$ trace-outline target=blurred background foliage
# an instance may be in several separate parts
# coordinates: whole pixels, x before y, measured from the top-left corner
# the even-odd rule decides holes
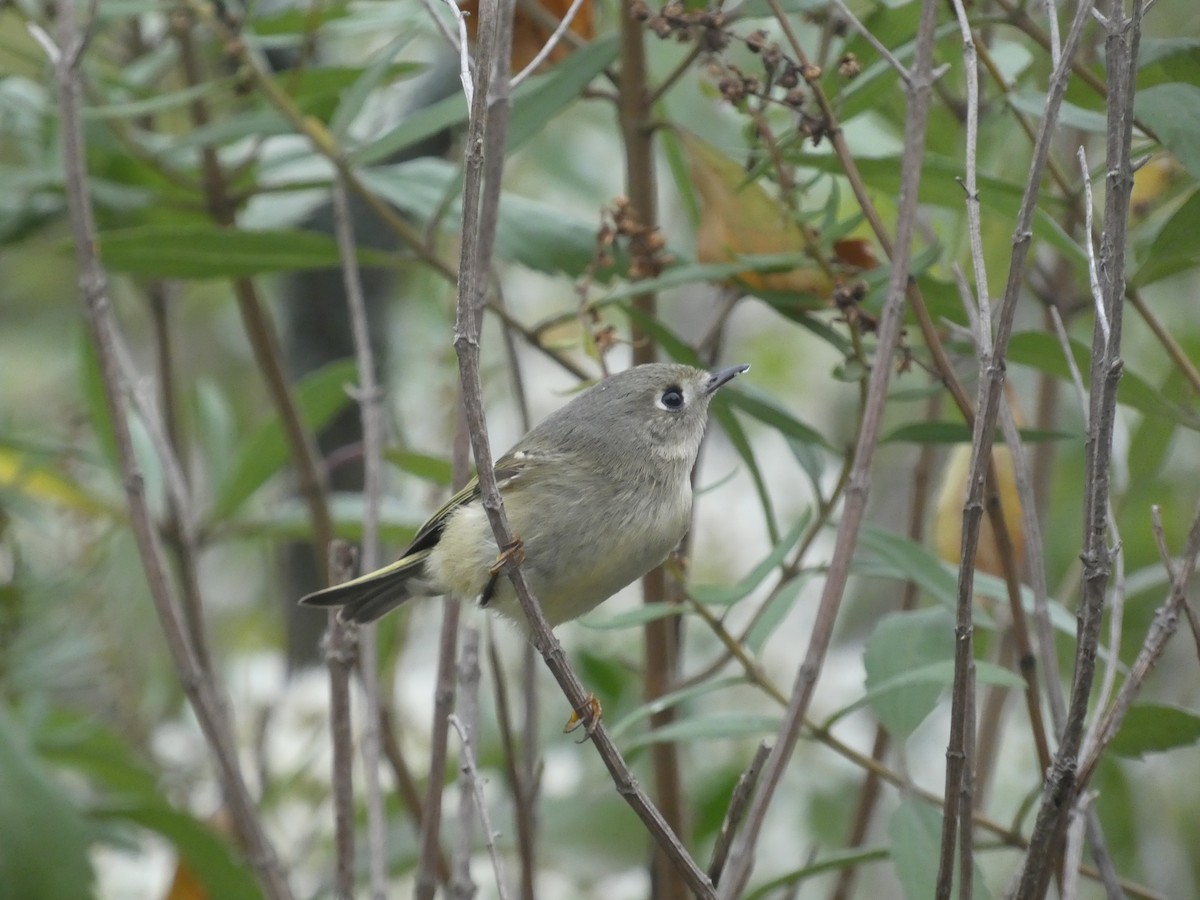
[[[653,614],[632,589],[561,635],[630,760],[645,779],[652,745],[674,743],[684,775],[685,842],[706,859],[738,775],[780,718],[772,692],[790,683],[805,646],[871,364],[897,368],[873,485],[871,522],[812,714],[824,731],[868,756],[878,722],[894,741],[884,762],[917,785],[940,793],[951,673],[954,574],[968,432],[945,398],[917,326],[908,327],[902,359],[875,360],[871,332],[887,278],[886,257],[852,194],[810,81],[828,97],[868,193],[886,224],[894,221],[906,103],[896,73],[834,7],[812,0],[783,4],[818,72],[799,72],[767,3],[747,0],[717,20],[699,4],[640,7],[653,101],[659,230],[630,217],[611,75],[622,65],[615,4],[587,5],[575,41],[516,90],[496,255],[506,319],[487,317],[483,350],[492,442],[501,447],[560,403],[579,381],[559,360],[591,376],[629,363],[634,332],[674,359],[753,363],[750,377],[722,397],[698,479],[700,493],[681,602],[670,608],[685,623],[669,726],[650,726],[639,627]],[[335,155],[419,237],[419,251],[358,199],[359,261],[377,277],[376,337],[387,350],[388,478],[383,538],[395,550],[447,492],[454,421],[453,282],[432,260],[455,260],[465,106],[433,12],[417,2],[335,2],[241,9],[145,0],[96,3],[85,71],[87,158],[101,244],[138,389],[163,409],[195,503],[203,606],[249,780],[299,896],[327,895],[333,855],[325,678],[311,647],[288,647],[285,609],[297,595],[279,569],[280,547],[313,535],[290,471],[288,444],[233,297],[244,286],[273,298],[275,319],[288,322],[289,286],[339,266],[337,247],[320,222]],[[0,8],[0,775],[0,897],[258,897],[256,881],[230,840],[210,763],[164,647],[130,531],[94,354],[87,342],[65,217],[59,122],[49,62],[28,27],[51,28],[43,5],[16,1]],[[1123,552],[1120,662],[1132,661],[1168,585],[1150,527],[1150,506],[1160,506],[1168,545],[1178,551],[1200,494],[1200,318],[1200,15],[1192,4],[1161,2],[1148,15],[1139,63],[1129,293],[1112,500]],[[1069,678],[1078,584],[1084,447],[1080,406],[1048,311],[1062,316],[1084,373],[1092,324],[1077,146],[1085,147],[1098,202],[1104,190],[1103,44],[1094,27],[1080,52],[1034,225],[1035,249],[1009,358],[1010,402],[1025,430],[1044,541],[1018,551],[1045,564],[1065,678]],[[847,839],[865,770],[817,738],[801,743],[773,813],[753,896],[837,895],[930,897],[940,827],[936,808],[888,788],[863,840]],[[1110,850],[1123,877],[1163,897],[1200,894],[1197,649],[1184,627],[1093,785]],[[537,872],[540,897],[646,897],[648,846],[593,754],[558,735],[559,697],[543,674]],[[1001,292],[1050,63],[1042,7],[990,0],[969,9],[984,56],[979,174],[989,295]],[[936,62],[944,63],[928,130],[914,275],[969,391],[976,370],[954,268],[970,269],[963,186],[965,80],[959,30],[948,5],[940,17]],[[439,611],[429,604],[380,625],[383,686],[400,747],[424,780]],[[1023,707],[1016,697],[993,711],[993,771],[979,808],[1019,833],[1041,782]],[[516,694],[523,649],[513,629],[495,627],[500,667],[487,667],[478,748],[505,853],[514,852],[504,746],[489,687],[501,673]],[[981,574],[977,629],[980,693],[1018,689],[999,581]],[[341,358],[297,374],[292,396],[311,431],[352,413],[353,362]],[[881,45],[910,62],[919,4],[865,0],[850,5]],[[389,871],[399,892],[411,883],[417,841],[403,804],[389,788]],[[169,544],[174,522],[154,445],[143,428],[134,432],[147,487]],[[981,895],[1001,893],[1019,851],[980,837]],[[330,497],[339,535],[360,535],[362,503],[351,489]],[[494,891],[481,844],[475,877],[484,896]],[[658,315],[648,319],[631,298],[659,291]],[[543,39],[530,30],[513,64],[523,66]]]

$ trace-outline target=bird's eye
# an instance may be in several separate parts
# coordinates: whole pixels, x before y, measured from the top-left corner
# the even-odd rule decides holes
[[[676,387],[671,387],[664,391],[660,398],[660,404],[664,409],[673,411],[681,409],[684,404],[684,397],[682,391]]]

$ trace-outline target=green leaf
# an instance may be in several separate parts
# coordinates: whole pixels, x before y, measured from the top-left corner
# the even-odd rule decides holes
[[[1200,190],[1190,196],[1169,218],[1159,229],[1150,243],[1140,254],[1142,261],[1131,281],[1143,287],[1171,276],[1200,266],[1200,242],[1195,238],[1200,232]]]
[[[700,740],[724,739],[757,736],[774,733],[779,728],[780,716],[746,713],[715,713],[710,715],[693,717],[666,725],[633,739],[626,746],[628,750],[656,743],[690,742]]]
[[[86,107],[83,112],[84,121],[96,120],[125,119],[159,114],[169,110],[185,106],[209,94],[224,93],[233,82],[233,78],[215,79],[175,91],[162,91],[141,99]]]
[[[341,66],[319,66],[290,71],[282,80],[281,86],[288,90],[297,106],[307,114],[327,122],[339,108],[345,94],[363,75],[363,69]],[[393,62],[384,69],[381,81],[389,82],[417,75],[425,70],[424,66],[415,63]]]
[[[1200,39],[1192,36],[1157,38],[1143,37],[1139,44],[1138,59],[1137,90],[1141,92],[1159,84],[1173,82],[1188,84],[1200,84]]]
[[[266,510],[242,511],[236,520],[223,523],[221,529],[213,535],[213,540],[236,540],[245,538],[304,541],[312,538],[312,525],[310,512],[302,497],[287,497],[274,500]],[[381,505],[380,539],[387,544],[405,546],[411,542],[429,512],[425,509],[415,510],[413,506],[385,496]],[[365,504],[361,493],[333,492],[329,498],[335,535],[349,541],[361,541]]]
[[[758,464],[751,445],[739,421],[725,403],[718,398],[713,403],[710,412],[710,417],[716,420],[723,430],[734,449],[745,464],[755,486],[762,510],[768,535],[772,541],[779,539],[779,530],[771,498],[772,493]]]
[[[939,810],[911,798],[905,798],[892,814],[888,826],[888,833],[892,843],[890,856],[907,900],[927,900],[935,895],[939,854],[941,842],[942,817]],[[972,900],[987,900],[991,897],[985,886],[985,879],[977,864],[973,864]],[[958,867],[956,862],[954,869],[956,886],[958,881]],[[959,896],[955,887],[953,896]]]
[[[102,803],[93,811],[99,818],[132,823],[167,838],[186,861],[190,870],[206,889],[208,897],[234,900],[259,900],[262,896],[255,877],[239,860],[227,842],[215,834],[212,829],[191,816],[173,809],[162,803]]]
[[[584,627],[596,630],[619,630],[641,626],[649,622],[686,615],[690,612],[688,607],[673,603],[648,603],[614,615],[607,615],[597,612],[590,613],[577,620]]]
[[[211,516],[214,521],[225,519],[238,510],[290,457],[288,446],[278,414],[273,414],[244,440],[234,461],[218,486]],[[353,360],[343,360],[329,364],[305,377],[295,388],[295,401],[304,424],[312,431],[318,431],[349,402],[346,386],[355,382],[357,373]]]
[[[544,75],[531,80],[527,91],[518,89],[515,96],[507,137],[506,152],[511,153],[541,132],[550,121],[581,96],[585,88],[616,60],[619,48],[619,43],[615,35],[594,40],[587,45],[573,52]]]
[[[924,444],[970,444],[973,438],[972,429],[962,422],[916,422],[899,426],[883,437],[879,443],[900,442],[910,442]],[[1020,429],[1019,433],[1023,443],[1033,443],[1042,441],[1070,439],[1077,436],[1068,433],[1035,429]],[[1005,442],[1003,434],[998,430],[993,440],[996,446],[1002,446]]]
[[[954,609],[957,592],[957,579],[955,573],[927,548],[901,536],[877,527],[867,526],[861,530],[853,561],[853,568],[856,574],[872,577],[890,578],[902,581],[910,580],[948,609]]]
[[[944,683],[918,682],[893,691],[887,687],[906,673],[934,662],[952,661],[954,653],[954,618],[950,611],[939,605],[914,611],[893,613],[885,617],[877,624],[868,641],[864,654],[867,692],[874,710],[881,723],[897,738],[904,739],[912,733],[936,706]]]
[[[883,680],[875,685],[856,701],[838,710],[826,719],[821,728],[826,730],[850,713],[869,703],[876,711],[896,705],[895,714],[902,719],[909,714],[913,705],[904,693],[914,686],[932,686],[937,688],[939,699],[942,690],[953,685],[955,664],[951,658],[917,665]],[[992,663],[976,660],[975,665],[975,682],[1020,689],[1026,685],[1018,675],[1007,669]]]
[[[892,579],[902,581],[911,580],[948,611],[954,610],[957,593],[957,568],[945,563],[927,548],[904,537],[877,527],[867,526],[861,530],[852,570],[859,576]],[[974,578],[974,591],[976,595],[990,598],[1001,604],[1008,604],[1007,588],[1003,579],[977,571]],[[1055,630],[1074,640],[1077,630],[1076,615],[1052,597],[1049,602],[1050,621]],[[973,613],[975,627],[992,628],[995,623],[983,608],[976,604]],[[1033,615],[1033,594],[1028,588],[1022,588],[1021,601],[1027,613]],[[1100,647],[1100,657],[1108,659],[1108,650]]]
[[[780,566],[786,556],[798,542],[811,520],[811,511],[807,510],[796,522],[789,531],[764,559],[759,562],[752,570],[734,585],[730,586],[716,585],[693,585],[688,592],[692,598],[699,602],[711,605],[731,605],[745,598],[763,582],[771,572]]]
[[[686,688],[674,691],[659,697],[641,706],[611,726],[610,734],[615,741],[640,723],[661,712],[678,706],[690,700],[732,687],[746,685],[746,680],[738,675],[722,678],[706,679]]]
[[[723,389],[720,396],[734,408],[768,425],[785,437],[802,443],[832,449],[822,435],[814,429],[801,422],[777,404],[766,394],[751,387],[731,387]]]
[[[854,849],[840,851],[822,855],[814,861],[800,868],[774,878],[750,891],[746,896],[746,900],[766,900],[773,897],[789,896],[788,892],[781,890],[798,884],[814,876],[847,868],[855,868],[864,864],[888,859],[892,852],[886,847],[859,847]],[[795,890],[790,895],[795,896]]]
[[[1193,37],[1182,37],[1160,38],[1143,37],[1139,43],[1138,54],[1138,66],[1139,70],[1179,55],[1189,56],[1193,60],[1200,61],[1200,39]]]
[[[1200,739],[1200,715],[1185,709],[1162,704],[1142,703],[1130,708],[1117,734],[1109,746],[1110,751],[1116,755],[1131,758],[1141,758],[1150,753],[1162,752],[1196,744]]]
[[[759,613],[755,622],[745,637],[744,644],[751,653],[758,654],[767,641],[790,612],[806,582],[804,576],[796,576],[776,590]]]
[[[336,243],[330,236],[296,230],[274,230],[252,231],[220,228],[214,225],[151,225],[102,232],[100,246],[103,262],[111,271],[154,278],[226,278],[249,277],[268,273],[341,267],[341,260]],[[357,258],[364,265],[386,266],[396,263],[392,255],[360,247]]]
[[[0,894],[22,900],[54,900],[91,897],[94,876],[88,850],[88,824],[65,792],[30,750],[25,735],[4,711],[0,709]]]
[[[87,412],[92,434],[111,472],[119,471],[119,459],[114,428],[109,413],[99,361],[93,342],[86,330],[81,330],[79,346],[80,362],[78,368],[82,382],[81,391]]]
[[[1105,113],[1086,109],[1065,101],[1061,105],[1056,126],[1072,128],[1096,134],[1104,134],[1107,129],[1107,117]],[[1026,90],[1008,95],[1008,101],[1014,109],[1039,119],[1043,116],[1046,105],[1047,95],[1043,92]]]
[[[139,798],[160,799],[158,775],[147,762],[136,754],[124,737],[83,714],[55,710],[39,726],[36,742],[38,754],[54,765],[73,770],[106,793]]]
[[[1122,371],[1118,392],[1118,401],[1146,415],[1165,418],[1192,430],[1200,430],[1200,419],[1194,413],[1171,402],[1149,383],[1126,366]],[[1009,362],[1027,365],[1057,377],[1070,380],[1070,371],[1057,338],[1047,332],[1030,332],[1013,334],[1007,356]],[[1090,349],[1073,339],[1070,346],[1079,370],[1085,379],[1090,369]]]
[[[506,150],[512,152],[538,133],[566,106],[579,97],[585,87],[615,59],[617,51],[616,38],[595,40],[555,66],[551,72],[531,79],[520,86],[514,95]],[[463,94],[455,93],[444,100],[416,111],[391,131],[352,152],[352,161],[360,167],[398,158],[401,151],[444,130],[458,126],[466,121],[468,112]]]
[[[964,174],[964,165],[961,159],[928,153],[922,165],[921,202],[957,210],[962,208],[965,202],[964,190],[958,181]],[[1024,181],[1010,180],[980,174],[978,180],[981,206],[1011,215],[1017,211],[1024,191]],[[901,158],[896,155],[883,157],[865,157],[858,160],[857,165],[864,180],[875,190],[898,191],[900,186]],[[800,165],[840,175],[840,163],[835,156],[805,155],[798,160]],[[1046,197],[1046,202],[1055,210],[1065,205],[1061,198]]]
[[[0,437],[0,494],[12,493],[22,495],[39,504],[54,504],[81,515],[123,518],[125,511],[123,507],[110,503],[92,491],[90,485],[72,476],[48,453],[10,445]]]
[[[208,146],[220,146],[248,138],[260,140],[270,136],[294,133],[294,127],[283,115],[273,108],[263,108],[225,114],[211,123],[171,137],[171,148],[176,152]]]
[[[1177,82],[1171,82],[1153,86],[1137,92],[1134,101],[1135,115],[1153,129],[1166,148],[1178,159],[1194,178],[1200,180],[1200,85]]]
[[[403,471],[434,484],[447,487],[452,485],[453,478],[452,463],[447,458],[405,450],[391,449],[384,452],[385,459]]]
[[[961,159],[927,153],[922,164],[922,177],[919,189],[921,202],[955,211],[963,210],[965,197],[960,181],[965,171]],[[1061,198],[1043,195],[1035,214],[1033,230],[1035,237],[1046,242],[1072,260],[1084,260],[1083,251],[1077,242],[1063,230],[1058,222],[1064,202]],[[980,204],[985,211],[994,213],[1006,220],[1012,220],[1017,215],[1024,189],[1024,180],[1008,180],[981,174],[978,179]],[[893,196],[900,190],[901,159],[899,154],[879,157],[860,157],[856,164],[861,176],[873,192]],[[802,166],[839,175],[842,166],[834,154],[802,156],[795,161]]]
[[[574,276],[582,274],[592,261],[595,249],[595,225],[566,213],[558,206],[505,192],[501,195],[496,250],[500,256],[538,271],[554,274],[564,273]],[[374,193],[420,221],[427,221],[440,214],[442,228],[456,230],[461,204],[459,193],[460,169],[444,160],[421,158],[394,165],[361,171],[360,178]],[[447,206],[446,198],[455,194],[455,200]]]
[[[752,272],[761,273],[786,272],[801,266],[811,265],[812,259],[807,253],[787,252],[783,253],[740,256],[737,261],[726,263],[706,263],[684,262],[671,265],[658,277],[624,283],[603,296],[592,301],[589,305],[598,308],[648,292],[663,291],[693,284],[722,282],[740,274]]]
[[[343,141],[352,123],[362,110],[372,92],[378,87],[391,68],[393,60],[398,52],[412,40],[412,32],[400,34],[379,51],[375,60],[368,66],[362,70],[361,74],[350,88],[345,91],[337,108],[330,119],[329,130],[339,141]]]

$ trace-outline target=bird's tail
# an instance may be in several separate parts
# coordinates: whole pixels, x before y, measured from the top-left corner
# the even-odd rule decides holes
[[[422,574],[425,562],[431,551],[427,549],[410,554],[387,566],[362,575],[352,580],[308,594],[298,602],[303,605],[319,607],[341,607],[339,617],[342,621],[363,624],[372,622],[418,593],[411,590],[409,582]]]

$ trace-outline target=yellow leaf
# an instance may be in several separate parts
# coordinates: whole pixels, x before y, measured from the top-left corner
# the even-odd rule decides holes
[[[1131,216],[1136,220],[1144,219],[1148,214],[1161,205],[1161,201],[1170,195],[1169,189],[1184,172],[1183,166],[1170,155],[1161,154],[1148,161],[1136,171],[1130,199]]]
[[[680,135],[692,179],[701,199],[702,209],[696,242],[698,262],[723,263],[734,262],[744,256],[807,252],[816,240],[806,235],[787,210],[756,182],[748,181],[742,167],[693,134],[681,130]],[[814,262],[786,272],[763,273],[750,271],[741,273],[734,279],[750,290],[815,294],[826,302],[833,287],[831,276]]]
[[[71,480],[23,454],[7,448],[0,448],[0,489],[14,490],[39,501],[53,503],[92,515],[110,512],[108,508],[87,493]]]
[[[960,564],[963,507],[966,499],[971,447],[965,443],[954,446],[943,472],[943,478],[935,515],[934,532],[935,548],[941,558],[954,565]],[[1019,570],[1024,560],[1024,536],[1021,518],[1021,508],[1011,454],[1006,447],[994,447],[992,456],[1005,528],[1013,548],[1015,561]],[[975,560],[976,570],[1003,577],[1001,558],[989,518],[984,514]]]

